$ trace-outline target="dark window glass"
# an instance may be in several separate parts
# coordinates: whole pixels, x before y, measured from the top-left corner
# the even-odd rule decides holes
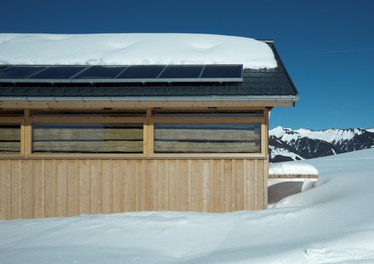
[[[155,153],[261,153],[261,124],[257,123],[155,123],[154,140],[154,147]]]
[[[14,117],[18,116],[23,117],[24,115],[24,111],[22,110],[12,110],[14,111],[8,110],[0,110],[0,118],[1,116],[8,117]]]
[[[63,124],[38,123],[33,125],[33,153],[143,153],[143,124],[114,124],[104,123],[74,124],[65,123]]]
[[[63,110],[31,110],[31,116],[36,117],[145,117],[146,115],[145,109],[144,111],[139,110],[119,111],[106,110],[98,111],[85,111]]]

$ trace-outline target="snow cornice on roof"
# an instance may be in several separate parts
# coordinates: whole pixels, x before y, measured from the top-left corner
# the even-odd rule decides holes
[[[152,33],[148,34],[142,33],[119,34],[9,34],[0,34],[0,64],[14,64],[32,65],[36,64],[53,65],[127,65],[172,64],[176,65],[185,64],[242,64],[244,68],[250,69],[277,68],[277,63],[272,50],[265,42],[245,37],[204,34]]]

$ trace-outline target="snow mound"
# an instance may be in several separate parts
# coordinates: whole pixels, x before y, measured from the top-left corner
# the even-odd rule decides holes
[[[272,175],[318,175],[318,171],[313,165],[304,163],[286,162],[282,163],[274,163],[270,164],[269,169],[269,174]]]
[[[374,149],[370,149],[317,159],[302,161],[317,167],[321,177],[315,188],[286,198],[274,209],[258,211],[247,211],[219,214],[210,214],[187,212],[145,212],[104,215],[87,215],[75,217],[26,220],[0,221],[0,263],[8,264],[19,263],[57,264],[68,263],[113,263],[231,263],[292,263],[374,263],[374,191]]]
[[[263,68],[277,68],[277,63],[271,49],[266,43],[249,38],[230,36],[203,34],[174,34],[170,33],[156,34],[57,34],[8,34],[0,34],[0,64],[37,64],[60,65],[127,65],[170,64],[243,64],[244,68],[258,69]]]

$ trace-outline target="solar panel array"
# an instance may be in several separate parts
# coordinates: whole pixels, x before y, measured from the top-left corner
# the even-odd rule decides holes
[[[80,66],[74,65],[68,66],[26,65],[20,65],[0,66],[0,82],[68,82],[75,83],[98,82],[243,82],[243,65],[229,64],[222,65],[215,64],[213,65],[134,65],[112,66]]]

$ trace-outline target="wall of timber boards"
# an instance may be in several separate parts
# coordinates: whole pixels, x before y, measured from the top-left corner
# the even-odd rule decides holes
[[[169,159],[144,160],[128,159],[122,160],[100,159],[0,159],[0,219],[35,218],[69,216],[84,214],[94,214],[133,211],[183,211],[224,212],[242,210],[263,209],[267,203],[266,181],[267,183],[268,165],[266,159],[185,159],[181,160]]]

